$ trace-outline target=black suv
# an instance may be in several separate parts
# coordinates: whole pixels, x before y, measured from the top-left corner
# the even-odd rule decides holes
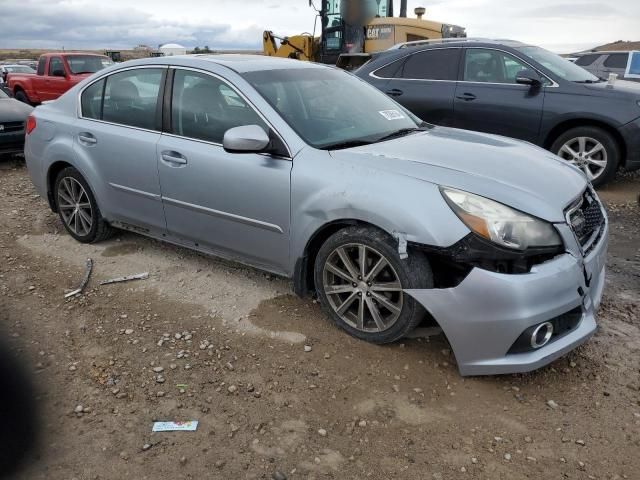
[[[423,120],[440,125],[498,134],[525,140],[545,148],[582,168],[594,185],[602,185],[613,177],[619,166],[629,170],[640,169],[640,84],[618,80],[612,85],[557,55],[538,47],[511,41],[457,39],[407,43],[373,55],[371,60],[354,73],[392,97]]]

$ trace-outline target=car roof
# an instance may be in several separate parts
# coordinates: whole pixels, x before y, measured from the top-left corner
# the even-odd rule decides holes
[[[582,52],[578,55],[583,56],[589,55],[608,54],[629,54],[633,52],[631,51],[627,51],[621,50],[623,51],[617,50],[619,51],[613,50],[608,50],[606,51],[600,51],[586,52]]]
[[[266,56],[262,55],[238,54],[193,54],[191,55],[186,55],[155,57],[125,62],[126,65],[165,65],[169,64],[179,66],[194,66],[198,65],[204,68],[209,64],[214,64],[226,67],[238,73],[283,69],[324,68],[330,68],[324,65],[292,59]]]
[[[440,38],[442,39],[421,40],[397,44],[390,48],[389,51],[400,50],[419,47],[430,48],[435,48],[442,47],[442,45],[453,46],[467,46],[471,45],[475,46],[484,45],[489,45],[493,46],[497,45],[515,48],[529,45],[515,40],[507,39],[472,38],[471,38]]]

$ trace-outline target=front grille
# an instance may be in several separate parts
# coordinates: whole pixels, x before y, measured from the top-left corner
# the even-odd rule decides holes
[[[24,122],[0,122],[0,133],[18,132],[24,129]]]
[[[569,209],[567,217],[569,223],[578,241],[585,252],[589,250],[598,240],[605,224],[605,218],[602,207],[595,195],[590,189],[587,189],[581,198]]]

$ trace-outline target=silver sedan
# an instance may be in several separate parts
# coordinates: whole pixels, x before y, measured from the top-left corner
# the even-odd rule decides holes
[[[316,293],[329,316],[351,335],[377,344],[401,339],[423,321],[435,321],[446,334],[463,375],[522,372],[543,366],[587,340],[596,330],[595,314],[603,291],[608,224],[604,210],[583,174],[543,149],[513,139],[428,125],[379,91],[351,75],[333,68],[292,60],[230,55],[158,58],[123,63],[93,75],[54,102],[38,107],[29,122],[25,153],[32,180],[74,238],[85,244],[106,239],[116,227],[247,264],[293,279],[294,289],[300,295]]]

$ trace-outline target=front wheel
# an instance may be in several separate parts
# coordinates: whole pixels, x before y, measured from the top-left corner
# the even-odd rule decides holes
[[[112,229],[102,217],[94,196],[88,184],[79,171],[72,167],[68,167],[61,171],[56,178],[55,187],[55,197],[58,213],[65,228],[70,235],[81,243],[95,243],[107,239],[112,233]]]
[[[427,258],[419,252],[410,252],[408,259],[400,259],[395,241],[385,233],[372,227],[350,227],[339,231],[329,238],[321,248],[316,258],[314,273],[316,287],[321,304],[337,325],[355,337],[374,343],[381,344],[393,342],[405,336],[419,324],[425,313],[420,304],[404,292],[405,289],[428,288],[433,287],[433,276]]]
[[[577,127],[567,131],[558,137],[552,145],[551,150],[563,159],[575,165],[581,169],[594,186],[604,185],[614,177],[620,160],[620,149],[616,140],[609,132],[597,127]]]

